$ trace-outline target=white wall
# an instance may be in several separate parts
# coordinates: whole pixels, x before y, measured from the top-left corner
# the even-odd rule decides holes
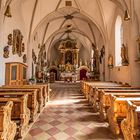
[[[140,65],[134,61],[137,59],[137,45],[136,40],[138,35],[140,35],[140,16],[139,12],[140,6],[140,0],[134,0],[133,3],[129,0],[126,0],[128,8],[130,13],[131,19],[130,21],[123,21],[124,29],[124,44],[127,45],[128,49],[129,62],[129,66],[115,67],[111,70],[108,69],[107,64],[107,59],[109,54],[115,55],[115,39],[114,41],[115,35],[115,21],[118,14],[122,15],[122,20],[125,12],[119,9],[116,9],[116,5],[111,1],[107,1],[107,3],[103,0],[98,1],[96,0],[92,0],[82,1],[78,0],[79,2],[79,6],[80,10],[83,14],[88,16],[99,28],[102,35],[104,35],[104,39],[100,37],[99,31],[97,35],[95,28],[93,31],[96,35],[96,39],[99,38],[99,40],[96,40],[98,47],[105,45],[105,55],[106,53],[105,60],[105,68],[106,80],[110,80],[115,81],[128,83],[134,85],[140,85]],[[54,1],[47,0],[47,5],[45,0],[39,0],[36,11],[34,17],[33,24],[31,32],[31,38],[30,42],[28,37],[30,29],[32,13],[34,5],[35,0],[12,0],[12,3],[10,4],[12,16],[12,18],[7,18],[3,19],[4,11],[0,12],[0,71],[0,85],[4,84],[5,80],[5,62],[12,62],[16,61],[19,62],[23,62],[22,57],[19,57],[17,54],[15,55],[12,54],[12,47],[10,47],[10,53],[9,58],[3,58],[3,49],[7,44],[7,38],[8,34],[12,33],[14,29],[19,29],[24,37],[23,41],[25,44],[25,53],[27,53],[28,73],[28,79],[31,75],[32,54],[31,53],[33,47],[37,56],[39,49],[37,48],[39,43],[42,43],[43,32],[45,28],[45,24],[38,29],[38,37],[34,41],[34,34],[37,28],[41,23],[44,17],[51,12],[55,10],[56,7],[59,0],[52,0]],[[47,33],[45,37],[45,42],[52,33],[54,30],[51,29],[56,29],[57,24],[57,23],[62,24],[58,21],[52,24]],[[85,60],[90,60],[90,54],[89,50],[81,48],[81,57],[85,57]],[[89,32],[83,23],[81,27],[83,32],[88,33],[91,38],[93,37],[90,31]],[[101,72],[103,72],[103,66],[99,66],[101,67]],[[64,3],[59,6],[63,7]],[[130,9],[130,1],[132,5]],[[80,24],[77,20],[76,22]]]
[[[133,21],[124,21],[123,19],[124,35],[124,42],[123,42],[128,48],[128,53],[129,65],[127,66],[114,66],[114,68],[110,70],[109,71],[109,78],[111,81],[115,81],[119,82],[128,83],[131,85],[135,85],[136,86],[140,85],[140,64],[136,63],[135,61],[137,57],[136,49],[136,37],[138,33],[137,34],[138,26],[136,25],[136,21],[134,21],[134,20],[134,16],[133,18],[131,17],[133,20]],[[114,23],[112,27],[112,32],[110,41],[109,50],[109,54],[113,54],[111,55],[115,56],[115,39],[114,41],[115,35],[115,20],[114,18]],[[118,14],[122,16],[122,20],[123,18],[123,12],[120,12],[122,11],[118,9],[116,12],[116,18]],[[115,60],[114,63],[115,65]]]
[[[0,42],[0,55],[1,53],[0,58],[0,85],[3,85],[5,82],[5,63],[8,62],[22,62],[23,64],[23,55],[20,58],[17,54],[13,55],[12,52],[12,46],[10,46],[10,51],[9,58],[4,58],[3,55],[3,49],[6,45],[7,47],[7,41],[8,41],[7,37],[11,32],[12,34],[14,29],[19,29],[21,32],[24,38],[23,37],[23,41],[25,44],[25,52],[23,54],[26,54],[27,48],[26,50],[27,46],[27,38],[26,33],[24,27],[24,23],[22,19],[20,8],[20,2],[16,3],[15,5],[14,1],[12,4],[11,2],[11,10],[12,18],[5,17],[3,20],[3,17],[2,12],[0,16],[1,16],[0,33],[1,33],[0,37],[1,35]],[[18,15],[17,13],[18,10]]]

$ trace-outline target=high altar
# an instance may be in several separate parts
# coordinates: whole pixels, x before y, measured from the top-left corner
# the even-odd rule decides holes
[[[76,40],[73,40],[69,38],[67,39],[62,41],[59,46],[60,56],[60,62],[59,66],[61,73],[61,75],[60,73],[62,79],[66,81],[74,81],[72,80],[76,81],[73,79],[76,79],[76,70],[78,67],[78,57],[79,49],[78,49]]]

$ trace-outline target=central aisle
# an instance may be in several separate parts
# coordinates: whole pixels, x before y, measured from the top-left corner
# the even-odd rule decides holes
[[[80,88],[79,83],[74,84],[70,83],[66,83],[58,82],[59,83],[52,84],[51,87],[54,93],[50,101],[45,109],[31,129],[30,131],[24,140],[110,140],[115,139],[109,129],[107,123],[101,123],[99,120],[98,114],[93,112],[92,106],[90,106],[84,97],[80,92]]]

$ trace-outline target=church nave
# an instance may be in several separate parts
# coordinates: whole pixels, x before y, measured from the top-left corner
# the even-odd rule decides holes
[[[123,140],[140,140],[140,0],[0,0],[0,79],[0,140]]]
[[[79,83],[74,84],[70,83],[57,82],[52,84],[51,85],[51,86],[53,93],[52,97],[40,116],[28,133],[24,140],[116,140],[115,136],[111,133],[108,127],[108,123],[102,122],[100,122],[99,118],[98,113],[94,113],[92,107],[85,98],[80,92],[80,87]]]

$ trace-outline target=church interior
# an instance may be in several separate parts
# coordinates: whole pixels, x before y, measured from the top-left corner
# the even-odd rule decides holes
[[[0,140],[140,140],[140,0],[0,0],[0,74]]]

